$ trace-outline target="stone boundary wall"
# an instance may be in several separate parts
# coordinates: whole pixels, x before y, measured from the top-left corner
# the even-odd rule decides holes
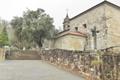
[[[56,66],[68,71],[72,72],[84,77],[85,78],[87,79],[85,80],[120,80],[120,54],[116,54],[108,51],[109,52],[104,51],[92,52],[88,51],[90,52],[75,51],[71,51],[65,50],[56,49],[54,50],[43,50],[40,52],[41,58],[41,59],[50,63],[56,65]]]

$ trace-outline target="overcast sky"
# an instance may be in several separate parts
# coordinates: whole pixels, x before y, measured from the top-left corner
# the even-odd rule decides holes
[[[10,21],[13,17],[14,16],[21,16],[23,12],[24,11],[28,8],[34,10],[38,9],[36,8],[41,8],[45,10],[46,12],[47,13],[52,17],[54,18],[54,24],[57,28],[62,27],[62,23],[65,16],[66,16],[67,10],[68,9],[69,16],[72,17],[82,12],[95,5],[103,1],[104,0],[0,0],[0,17],[3,19]],[[120,0],[107,0],[109,1],[116,4],[120,6]]]

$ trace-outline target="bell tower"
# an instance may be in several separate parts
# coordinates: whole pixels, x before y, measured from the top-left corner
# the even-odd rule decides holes
[[[63,23],[63,30],[66,31],[64,30],[69,30],[70,28],[70,24],[69,26],[70,20],[68,14],[69,13],[67,13]]]

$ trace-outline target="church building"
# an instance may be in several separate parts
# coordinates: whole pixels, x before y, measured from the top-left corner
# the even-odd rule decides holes
[[[63,23],[63,31],[57,34],[55,38],[51,41],[49,41],[47,48],[54,49],[58,49],[75,50],[81,50],[79,51],[88,50],[93,50],[98,49],[96,50],[103,49],[107,49],[105,48],[120,46],[120,8],[119,6],[107,1],[104,1],[100,3],[85,11],[71,18],[69,18],[68,13],[66,16]]]

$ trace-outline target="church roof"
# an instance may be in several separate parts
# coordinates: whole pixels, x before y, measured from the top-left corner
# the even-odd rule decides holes
[[[85,37],[87,36],[87,34],[77,31],[72,32],[67,30],[65,31],[63,31],[57,34],[55,38],[57,38],[67,35],[72,35],[76,36]]]
[[[120,9],[120,6],[117,5],[107,1],[104,1],[94,6],[83,12],[71,18],[70,20],[72,20],[78,17],[79,16],[80,16],[96,8],[104,4],[108,4],[117,8]]]

